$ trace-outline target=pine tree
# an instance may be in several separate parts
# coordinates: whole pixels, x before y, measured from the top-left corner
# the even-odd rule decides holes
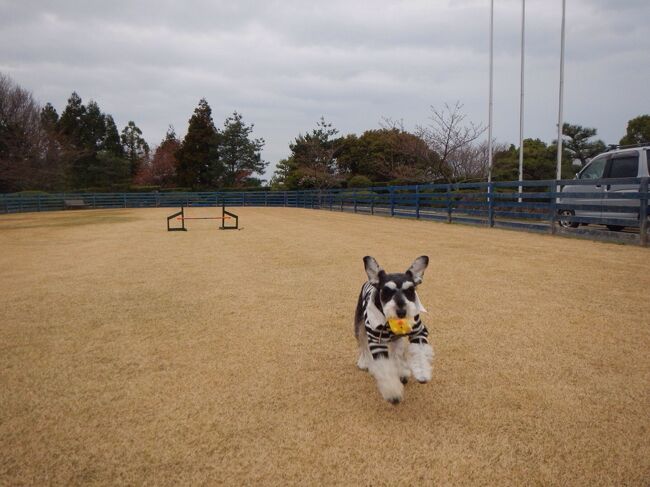
[[[224,123],[224,128],[219,135],[219,157],[225,169],[222,183],[227,187],[240,187],[245,185],[249,182],[253,174],[263,174],[268,162],[262,160],[260,152],[265,144],[265,140],[260,138],[254,139],[249,138],[255,125],[247,126],[242,119],[242,115],[235,111]]]
[[[178,161],[177,174],[178,184],[195,189],[217,187],[225,169],[218,158],[218,147],[219,143],[217,131],[214,125],[209,104],[205,99],[201,99],[198,105],[189,121],[188,131],[176,155]]]
[[[67,102],[67,104],[58,121],[58,128],[60,133],[65,137],[68,144],[77,149],[83,148],[83,118],[86,112],[86,107],[83,105],[82,100],[76,92],[73,92]]]
[[[605,143],[601,140],[590,141],[589,139],[597,135],[597,131],[595,128],[585,127],[564,123],[563,126],[563,135],[569,138],[565,139],[563,145],[570,154],[573,159],[579,159],[583,166],[592,158],[606,150]]]
[[[650,143],[650,115],[641,115],[630,120],[628,122],[625,136],[620,140],[620,144],[626,145],[631,144]]]
[[[131,176],[135,176],[137,173],[143,161],[147,160],[149,156],[149,146],[142,136],[142,132],[133,121],[129,121],[127,125],[123,130],[121,136],[121,140],[126,158],[129,162],[130,172]]]
[[[117,157],[124,157],[124,151],[116,125],[112,116],[110,115],[106,115],[105,120],[105,136],[102,145],[102,149]]]

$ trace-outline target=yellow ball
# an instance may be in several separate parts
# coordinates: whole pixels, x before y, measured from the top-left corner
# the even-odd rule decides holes
[[[392,332],[397,335],[403,335],[408,333],[412,330],[411,321],[409,318],[396,318],[392,319],[388,319],[388,323]]]

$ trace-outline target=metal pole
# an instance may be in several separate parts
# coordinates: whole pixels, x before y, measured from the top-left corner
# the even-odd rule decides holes
[[[493,35],[494,13],[494,0],[491,0],[490,5],[489,52],[489,105],[488,128],[488,183],[491,182],[492,172],[492,139],[493,117]]]
[[[559,91],[558,129],[557,152],[557,164],[556,179],[561,179],[562,147],[563,112],[563,98],[564,76],[564,62],[565,40],[565,22],[566,0],[562,0],[562,11],[561,34],[560,72]]]
[[[523,168],[524,148],[523,144],[524,124],[524,74],[525,30],[525,0],[522,0],[521,40],[521,60],[520,64],[521,68],[520,79],[520,125],[519,148],[519,182],[523,181]],[[519,193],[522,194],[522,185],[519,185]],[[521,203],[523,201],[520,195],[517,202]]]

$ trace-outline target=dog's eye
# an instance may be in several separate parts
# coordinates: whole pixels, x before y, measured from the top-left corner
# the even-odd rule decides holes
[[[383,287],[381,292],[381,296],[384,301],[386,301],[390,299],[394,294],[396,290],[389,287]]]
[[[411,287],[403,291],[404,296],[410,301],[414,301],[415,299],[415,291],[414,287]]]

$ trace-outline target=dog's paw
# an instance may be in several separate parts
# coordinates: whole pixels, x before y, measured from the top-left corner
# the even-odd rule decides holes
[[[398,382],[399,387],[384,388],[380,388],[380,392],[382,393],[382,397],[387,401],[394,405],[399,404],[403,399],[403,388],[402,384]]]
[[[360,370],[364,371],[368,371],[369,366],[367,358],[363,355],[360,355],[357,361],[356,365]]]
[[[383,398],[387,401],[393,404],[397,404],[402,401],[403,397],[404,389],[403,384],[396,378],[389,380],[378,381],[379,390]]]
[[[429,367],[425,368],[426,369],[418,370],[416,373],[414,370],[414,376],[416,380],[420,383],[426,383],[430,381],[431,379],[432,373],[430,365]]]

